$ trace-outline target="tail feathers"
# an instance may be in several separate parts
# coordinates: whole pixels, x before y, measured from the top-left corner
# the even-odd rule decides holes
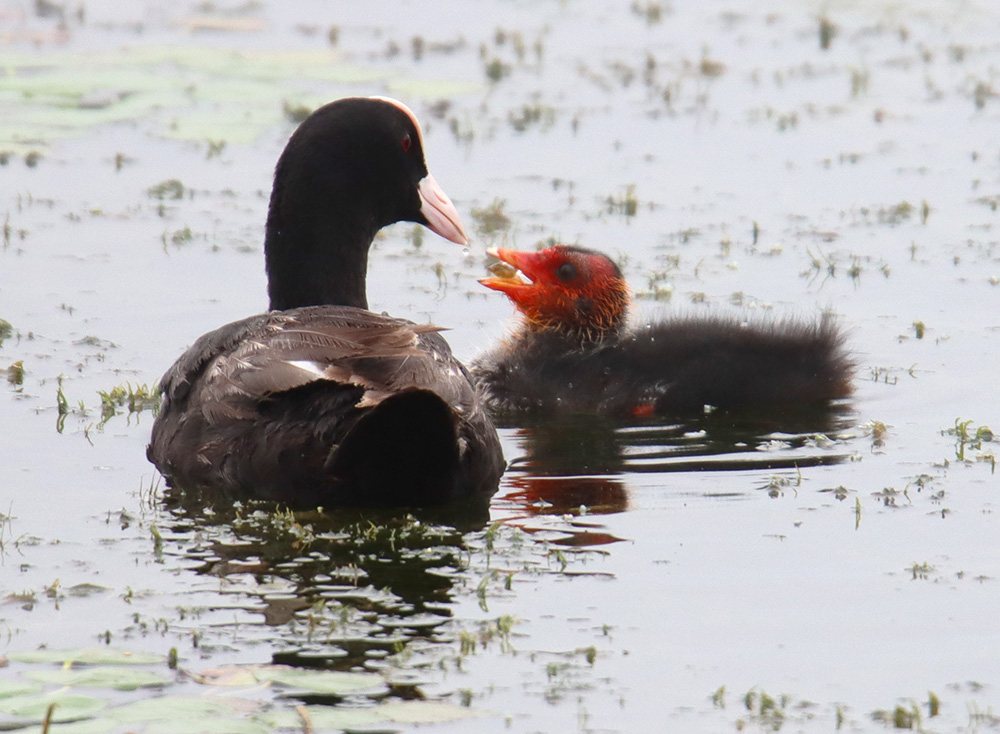
[[[407,390],[386,398],[360,418],[328,458],[326,471],[335,486],[350,487],[353,499],[344,496],[342,504],[389,505],[432,504],[450,499],[455,491],[460,461],[456,419],[449,405],[433,392],[422,390]]]

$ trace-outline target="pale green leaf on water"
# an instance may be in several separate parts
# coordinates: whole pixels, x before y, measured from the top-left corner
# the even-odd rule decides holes
[[[226,79],[211,77],[190,85],[185,91],[190,101],[219,105],[231,103],[281,109],[281,100],[275,95],[275,86],[270,83],[249,79]]]
[[[306,74],[314,67],[320,67],[344,65],[336,51],[330,50],[290,51],[262,51],[234,48],[191,46],[166,46],[148,49],[131,49],[126,58],[127,63],[156,66],[168,64],[184,72],[192,72],[209,76],[213,75],[273,81],[289,79]]]
[[[492,715],[491,712],[475,709],[445,702],[413,700],[414,701],[392,701],[378,705],[377,710],[387,719],[397,723],[406,724],[425,724],[444,723],[466,719],[479,718]]]
[[[163,720],[150,723],[143,728],[143,734],[273,734],[273,729],[265,724],[255,720],[238,717],[227,718],[217,718],[176,722]]]
[[[11,680],[0,680],[0,698],[24,695],[38,692],[42,690],[42,686],[34,683],[27,683]]]
[[[100,108],[86,108],[53,103],[7,105],[0,101],[0,110],[4,115],[2,124],[7,127],[25,126],[29,124],[40,125],[49,128],[64,128],[76,134],[99,125],[142,118],[161,108],[177,108],[190,105],[190,101],[180,91],[162,90],[130,96]],[[32,129],[32,134],[37,137],[38,132]]]
[[[334,730],[351,729],[368,726],[384,722],[388,719],[379,713],[378,707],[362,708],[347,708],[317,705],[310,705],[303,707],[307,713],[313,728],[321,730]],[[295,710],[287,709],[260,714],[255,719],[273,728],[302,730],[304,726],[303,717]]]
[[[109,734],[120,731],[121,723],[103,718],[90,719],[67,723],[51,724],[46,733],[41,726],[35,726],[24,729],[18,729],[16,734]]]
[[[80,686],[104,688],[112,688],[118,690],[134,690],[138,688],[167,685],[172,680],[168,677],[151,671],[125,666],[117,667],[99,667],[67,668],[24,671],[23,676],[28,679],[45,684],[65,686]]]
[[[69,59],[67,67],[58,67],[28,74],[22,74],[0,80],[0,88],[6,96],[18,92],[26,103],[36,99],[43,101],[52,97],[65,103],[68,99],[76,100],[85,94],[98,90],[116,90],[122,92],[140,92],[161,89],[179,88],[179,78],[176,73],[162,74],[148,68],[132,68],[123,66],[104,68],[72,67],[73,61]]]
[[[484,89],[480,82],[400,78],[396,72],[345,63],[335,50],[270,51],[192,46],[155,46],[79,52],[0,53],[0,149],[20,153],[27,142],[41,144],[84,135],[96,126],[153,118],[157,130],[168,139],[247,143],[285,122],[281,105],[291,97],[309,97],[312,109],[340,97],[380,87],[395,95],[417,98],[442,98]],[[337,87],[319,93],[316,85]]]
[[[139,701],[108,710],[105,717],[141,730],[146,734],[270,734],[271,728],[249,716],[259,710],[259,703],[245,699],[233,698],[211,698],[184,696],[166,696]]]
[[[0,713],[39,721],[43,720],[50,706],[55,703],[51,720],[59,722],[89,718],[107,706],[107,701],[87,696],[55,692],[55,693],[15,696],[0,699]]]
[[[148,700],[117,708],[109,708],[97,719],[50,727],[48,734],[107,734],[111,732],[140,731],[144,734],[273,734],[273,727],[250,716],[243,709],[254,704],[246,700],[235,705],[206,706],[200,705],[201,699],[168,696]],[[25,730],[22,734],[41,734],[40,728]]]
[[[314,670],[275,665],[256,668],[253,673],[260,682],[267,681],[277,684],[307,690],[314,693],[332,695],[342,695],[359,692],[381,693],[388,689],[383,678],[380,674]]]
[[[390,94],[395,96],[412,98],[429,99],[447,98],[460,95],[483,91],[485,86],[477,82],[405,78],[395,78],[387,83],[387,89]]]
[[[339,61],[335,54],[324,52],[302,52],[268,53],[239,52],[217,60],[217,64],[207,63],[203,65],[200,61],[187,59],[193,68],[222,76],[261,80],[271,82],[281,82],[291,80],[333,81],[343,83],[369,84],[385,80],[390,72],[354,66]]]
[[[366,708],[346,708],[338,706],[310,705],[303,707],[314,729],[349,729],[389,722],[400,724],[438,724],[489,716],[491,712],[469,708],[445,702],[429,701],[391,701]],[[304,720],[296,710],[284,710],[265,713],[254,718],[273,727],[284,729],[302,729]]]
[[[47,53],[38,57],[31,55],[0,55],[0,68],[6,69],[6,76],[0,77],[0,91],[18,91],[28,95],[57,95],[73,97],[98,89],[114,89],[138,92],[155,89],[191,87],[211,78],[236,79],[264,82],[273,90],[276,82],[308,80],[360,84],[383,82],[391,77],[390,72],[343,63],[333,51],[263,52],[241,49],[178,46],[174,47],[126,48],[117,53],[87,52]]]
[[[202,671],[194,678],[200,683],[206,685],[228,687],[248,687],[260,685],[254,673],[252,665],[223,665],[212,669]]]
[[[145,699],[111,709],[106,712],[105,716],[121,723],[128,724],[145,723],[162,721],[179,726],[185,722],[197,722],[204,719],[229,717],[256,712],[258,704],[246,699],[192,696],[164,696]]]
[[[12,76],[23,74],[38,74],[48,69],[75,68],[79,70],[140,67],[171,67],[177,72],[190,70],[208,73],[230,73],[240,76],[245,75],[247,65],[276,69],[303,69],[311,66],[334,65],[342,63],[336,50],[278,51],[261,51],[231,47],[176,45],[142,45],[104,50],[54,52],[49,49],[33,52],[0,52],[0,66],[7,78],[0,77],[0,87]]]
[[[232,106],[207,109],[187,110],[172,116],[160,125],[160,135],[167,139],[204,141],[209,140],[223,141],[232,144],[250,143],[267,130],[279,126],[284,120],[280,106],[276,105],[272,108],[264,109],[241,106]]]
[[[165,663],[166,657],[160,654],[144,652],[133,652],[101,647],[102,648],[52,649],[44,649],[32,651],[13,652],[8,655],[10,660],[27,663],[75,663],[99,665],[130,664],[150,664]]]

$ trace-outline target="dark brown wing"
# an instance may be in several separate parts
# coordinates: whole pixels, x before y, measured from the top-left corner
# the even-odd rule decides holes
[[[430,389],[455,406],[475,400],[461,365],[454,360],[446,341],[434,335],[441,329],[348,307],[313,307],[264,314],[230,324],[202,336],[167,372],[159,383],[168,408],[187,399],[193,383],[209,400],[202,399],[203,409],[211,422],[229,419],[252,419],[258,415],[257,406],[265,398],[321,380],[359,387],[364,391],[358,407],[373,407],[388,395],[410,388]]]

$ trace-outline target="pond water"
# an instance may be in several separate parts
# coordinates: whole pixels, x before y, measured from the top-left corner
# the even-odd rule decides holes
[[[11,325],[0,345],[0,457],[0,728],[36,725],[53,696],[68,723],[50,731],[277,731],[312,717],[315,730],[545,732],[881,730],[984,731],[1000,727],[1000,561],[993,435],[1000,420],[1000,247],[998,243],[1000,10],[989,2],[672,2],[304,3],[0,2],[0,317]],[[299,110],[349,94],[393,94],[410,104],[424,123],[430,167],[475,234],[468,251],[404,224],[388,228],[372,250],[368,297],[374,309],[443,325],[458,356],[468,361],[511,329],[512,307],[480,286],[489,245],[530,248],[552,239],[606,250],[621,263],[637,295],[636,320],[671,313],[747,313],[764,318],[839,316],[858,364],[855,396],[832,424],[817,426],[511,426],[500,431],[510,467],[486,517],[281,512],[250,506],[211,510],[171,497],[144,455],[152,418],[141,394],[200,333],[265,308],[262,231],[272,168]],[[124,650],[140,662],[109,682],[62,680],[58,661]],[[372,677],[303,680],[295,669],[368,672]],[[69,671],[123,669],[100,656]]]

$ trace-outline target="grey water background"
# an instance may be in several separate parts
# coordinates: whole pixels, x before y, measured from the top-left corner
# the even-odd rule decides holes
[[[83,3],[50,12],[29,3],[0,2],[0,220],[0,316],[13,326],[0,347],[0,369],[22,362],[23,383],[6,382],[0,404],[0,653],[103,645],[162,653],[177,646],[184,669],[338,658],[413,685],[425,696],[490,712],[474,724],[480,731],[721,731],[746,726],[794,731],[881,730],[880,711],[917,710],[927,731],[994,729],[1000,661],[995,441],[958,441],[956,424],[997,427],[1000,264],[995,226],[1000,198],[997,8],[988,2],[494,2],[484,3]],[[372,250],[368,297],[374,309],[444,326],[456,354],[467,360],[508,333],[512,308],[479,286],[489,245],[532,248],[551,239],[603,249],[620,261],[637,294],[636,319],[679,313],[744,313],[753,318],[839,316],[858,362],[856,395],[844,424],[822,436],[770,432],[720,444],[690,425],[602,434],[581,454],[535,426],[504,428],[501,439],[512,466],[492,504],[488,525],[430,533],[378,518],[345,526],[328,517],[220,519],[167,505],[145,453],[150,410],[103,419],[98,391],[153,382],[198,334],[266,307],[261,233],[274,162],[293,127],[294,112],[348,94],[391,94],[411,105],[424,123],[430,167],[476,235],[468,251],[402,224],[389,229]],[[782,715],[743,705],[751,692],[773,696]],[[133,695],[168,696],[199,687],[182,676],[167,689]],[[16,680],[25,668],[14,660],[0,674]],[[56,407],[60,376],[68,415]]]

